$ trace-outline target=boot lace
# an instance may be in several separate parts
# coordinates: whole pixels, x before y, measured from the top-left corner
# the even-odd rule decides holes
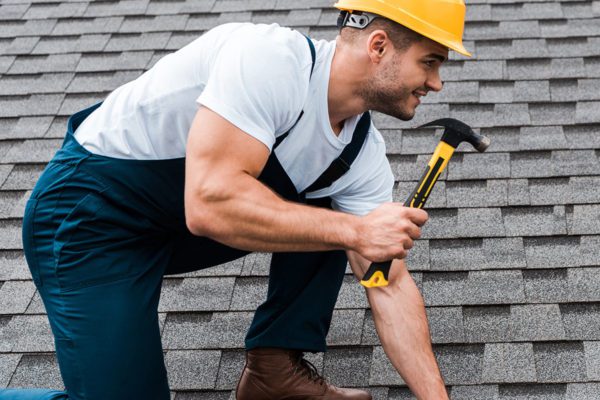
[[[294,373],[298,372],[303,375],[307,376],[308,379],[320,385],[324,385],[326,381],[324,377],[319,374],[317,369],[312,363],[307,360],[303,358],[303,353],[298,353],[294,358]]]

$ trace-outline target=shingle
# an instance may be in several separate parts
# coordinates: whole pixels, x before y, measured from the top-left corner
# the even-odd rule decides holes
[[[54,339],[50,327],[47,316],[43,315],[16,315],[11,320],[8,326],[5,330],[5,341],[12,345],[11,352],[49,352],[54,351]],[[25,331],[27,334],[23,334]]]
[[[225,12],[243,10],[269,10],[275,8],[276,0],[223,0],[216,2],[211,12]]]
[[[482,206],[495,207],[504,206],[508,205],[508,181],[504,180],[489,180],[485,181],[464,181],[454,182],[450,181],[446,183],[446,201],[447,207],[484,207]]]
[[[450,393],[453,400],[499,400],[499,390],[497,385],[469,385],[467,386],[453,386]]]
[[[32,52],[32,54],[55,54],[93,52],[99,52],[104,49],[110,38],[111,34],[88,34],[90,35],[72,36],[42,37]]]
[[[79,54],[56,54],[54,55],[21,56],[16,58],[9,71],[10,74],[34,74],[48,72],[56,73],[61,72],[73,72],[79,62],[81,55]]]
[[[0,254],[0,280],[23,280],[32,279],[22,251],[2,251]]]
[[[220,21],[219,18],[221,17],[217,14],[194,14],[196,15],[191,15],[187,22],[185,29],[187,31],[204,31],[210,29],[219,25]],[[248,14],[248,18],[250,18],[251,14]]]
[[[268,276],[269,272],[270,264],[272,256],[270,253],[264,253],[256,252],[248,255],[244,258],[243,266],[242,275],[247,276]]]
[[[500,385],[499,388],[500,400],[565,400],[566,384],[558,385],[560,384],[548,385],[537,385],[514,384],[510,385]]]
[[[11,165],[0,165],[0,188],[6,180],[13,169],[13,166]]]
[[[375,327],[371,310],[367,309],[365,312],[364,325],[363,323],[361,343],[363,345],[380,345],[380,341],[377,333]]]
[[[40,38],[36,36],[34,37],[18,37],[14,39],[11,43],[2,49],[2,53],[5,55],[26,55],[32,52],[33,48],[35,47],[38,42]]]
[[[89,17],[106,17],[118,15],[132,15],[143,14],[146,10],[148,6],[149,0],[123,0],[116,2],[91,2],[88,6],[84,16]]]
[[[52,122],[45,135],[43,136],[46,138],[64,138],[67,124],[68,117],[55,116],[57,117],[53,117]]]
[[[286,19],[289,11],[277,10],[270,10],[268,11],[262,10],[252,12],[252,16],[249,21],[255,24],[269,24],[278,23],[283,25],[288,26],[287,24],[283,23]],[[318,24],[318,18],[317,21]]]
[[[577,79],[556,79],[550,81],[550,89],[552,101],[557,102],[574,101],[578,101]]]
[[[321,9],[314,9],[310,10],[291,10],[287,17],[284,25],[293,27],[298,26],[309,26],[316,25],[319,21],[321,17],[322,11]]]
[[[579,244],[581,240],[577,237],[542,237],[538,238],[525,238],[524,242],[528,268],[555,268],[576,267],[580,265]]]
[[[517,60],[510,60],[506,61],[507,77],[512,80],[541,79],[548,79],[552,77],[551,59],[519,59]]]
[[[104,100],[107,93],[102,93],[98,94],[67,94],[57,114],[64,116],[68,116],[74,114],[74,113],[90,106]]]
[[[567,141],[571,149],[582,149],[596,148],[600,147],[600,126],[594,125],[583,125],[579,126],[567,126],[563,128]]]
[[[525,305],[513,305],[511,308],[511,329],[514,341],[540,341],[565,340],[566,336],[562,321],[560,310],[558,304],[546,304],[534,305],[529,304]]]
[[[22,139],[39,138],[44,136],[53,120],[52,115],[47,117],[22,117],[18,119],[18,121],[13,128],[5,131],[0,131],[0,139]]]
[[[219,368],[219,364],[222,352],[218,351],[187,350],[189,351],[167,351],[165,358],[165,363],[167,367],[169,383],[171,390],[186,390],[209,389],[214,389]]]
[[[117,32],[122,24],[124,19],[123,17],[99,17],[95,18],[74,18],[62,19],[57,22],[56,26],[52,32],[53,35],[75,35],[97,33],[110,33]]]
[[[533,346],[536,364],[536,368],[539,382],[566,382],[581,381],[585,379],[585,357],[582,343],[534,343]]]
[[[514,93],[513,95],[514,101],[525,102],[535,102],[550,101],[550,89],[548,81],[542,80],[544,81],[516,81],[514,87]]]
[[[44,20],[30,20],[26,21],[22,20],[18,21],[3,21],[2,24],[4,28],[0,33],[0,38],[9,38],[27,36],[38,36],[47,35],[51,33],[57,23],[57,19],[46,19]]]
[[[560,309],[563,319],[566,335],[568,340],[600,340],[600,305],[596,303],[588,304],[583,303],[581,304],[561,304]]]
[[[163,312],[176,311],[207,311],[228,310],[233,292],[235,278],[210,278],[209,277],[196,279],[192,278],[167,280],[164,281],[159,307],[159,311]]]
[[[381,346],[375,346],[373,349],[371,367],[370,365],[369,385],[373,386],[380,385],[405,385],[405,383],[399,374],[392,365]]]
[[[429,220],[422,230],[422,238],[425,239],[448,238],[455,238],[459,237],[457,224],[458,224],[458,209],[433,209],[429,210]]]
[[[600,265],[600,252],[597,251],[600,245],[600,236],[582,236],[580,242],[580,247],[581,261],[582,265],[589,266],[595,266]]]
[[[562,18],[563,14],[560,3],[552,3],[534,4],[530,3],[520,4],[493,4],[491,9],[493,20],[511,20],[534,19],[539,19]]]
[[[484,345],[444,345],[434,347],[434,352],[438,361],[441,372],[446,384],[475,384],[480,383],[483,369]]]
[[[40,295],[38,291],[36,291],[25,313],[26,314],[46,314],[46,310]]]
[[[595,123],[600,122],[600,101],[592,101],[588,102],[578,102],[576,108],[576,119],[577,123]]]
[[[62,141],[53,139],[34,139],[32,140],[26,140],[19,144],[15,144],[4,158],[4,162],[17,163],[48,162],[52,158],[56,151],[60,148]]]
[[[171,400],[235,400],[233,391],[230,392],[226,391],[217,391],[219,392],[211,391],[178,391],[176,392],[171,392],[172,394]],[[174,393],[176,393],[176,398],[173,397]]]
[[[11,67],[13,63],[16,58],[15,56],[0,56],[0,73],[4,73],[8,71]]]
[[[422,100],[426,103],[474,103],[479,101],[479,83],[475,81],[447,82],[444,85],[444,90],[438,93],[431,93]]]
[[[409,271],[415,271],[430,270],[430,256],[429,241],[425,240],[416,240],[413,248],[409,251],[408,255],[405,260]]]
[[[552,166],[553,168],[552,159],[552,153],[549,151],[540,151],[536,152],[512,153],[510,155],[510,173],[512,178],[530,178],[551,176]]]
[[[536,382],[536,375],[532,343],[490,343],[485,345],[484,362],[482,377],[482,382]]]
[[[0,249],[5,250],[13,250],[22,249],[21,226],[21,221],[8,220],[0,221]]]
[[[329,333],[327,337],[327,342],[328,346],[359,345],[361,341],[362,329],[364,317],[364,310],[360,309],[356,310],[336,310],[334,311]]]
[[[20,360],[21,355],[17,354],[0,354],[0,387],[7,387],[9,383],[10,379],[16,368]]]
[[[4,4],[0,6],[0,20],[17,20],[21,19],[26,12],[30,6],[29,4]]]
[[[326,0],[307,0],[304,2],[300,3],[294,0],[277,0],[276,4],[274,8],[277,9],[299,9],[322,8],[329,7],[332,5]]]
[[[346,276],[341,287],[335,307],[337,309],[349,309],[364,308],[368,307],[368,303],[366,297],[363,287],[359,284],[354,276]]]
[[[516,126],[529,125],[531,122],[527,104],[496,104],[494,108],[494,117],[493,124],[497,126]]]
[[[135,79],[141,75],[144,71],[118,71],[110,73],[111,72],[101,73],[77,74],[66,90],[67,93],[90,93],[111,91],[122,85]]]
[[[587,378],[593,380],[600,380],[600,342],[584,342],[584,351],[586,360],[586,364]]]
[[[497,54],[495,58],[517,59],[522,58],[545,58],[550,56],[548,46],[545,39],[537,38],[525,39],[518,39],[512,40],[512,45],[508,54]]]
[[[189,44],[193,41],[197,39],[200,35],[196,32],[174,32],[170,37],[168,42],[165,47],[165,49],[174,51],[179,49]]]
[[[449,109],[451,118],[454,118],[464,122],[471,127],[484,127],[493,126],[493,122],[495,117],[494,112],[494,105],[490,104],[451,104]]]
[[[600,301],[600,278],[598,274],[598,267],[592,268],[576,268],[568,270],[568,285],[569,301]]]
[[[600,73],[599,69],[600,65],[600,57],[590,57],[584,59],[584,65],[586,69],[586,77],[589,78],[596,78],[600,77]]]
[[[600,393],[600,383],[595,382],[591,383],[571,383],[567,384],[567,388],[565,400],[594,400],[597,398],[597,394]]]
[[[188,15],[160,15],[156,16],[130,16],[126,17],[119,29],[119,32],[124,33],[132,33],[169,31],[167,32],[183,30],[187,24]]]
[[[483,252],[485,259],[485,267],[490,269],[523,268],[525,267],[525,252],[522,238],[483,238]]]
[[[510,208],[502,209],[502,213],[504,220],[504,224],[507,236],[526,236],[557,235],[566,234],[567,231],[564,207],[558,206],[553,207],[539,207],[517,208]]]
[[[143,69],[146,67],[152,56],[152,52],[146,51],[142,51],[128,52],[130,51],[122,53],[114,53],[87,55],[81,56],[81,61],[77,67],[77,72],[92,72],[122,70],[138,70]]]
[[[131,33],[113,34],[103,51],[118,52],[125,52],[147,50],[159,50],[165,48],[169,40],[171,34],[168,32],[152,32],[148,33]]]
[[[233,296],[230,310],[255,310],[261,303],[265,301],[267,294],[268,279],[263,277],[238,277],[235,282],[235,287],[233,292]]]
[[[39,178],[45,166],[43,165],[16,165],[11,171],[9,176],[4,182],[2,186],[2,190],[31,190]]]
[[[249,312],[240,313],[238,312],[232,312],[228,313],[215,313],[211,315],[202,313],[169,314],[165,325],[165,329],[163,335],[164,346],[168,349],[188,349],[209,348],[213,349],[224,348],[241,348],[244,344],[244,338],[252,320],[253,313]]]
[[[52,388],[61,391],[64,387],[59,370],[55,355],[51,355],[23,355],[10,381],[9,387],[30,388]]]
[[[549,56],[556,57],[574,57],[591,56],[596,55],[595,46],[599,38],[587,37],[561,37],[559,38],[547,38],[546,41],[549,52]]]
[[[569,234],[595,234],[600,233],[600,205],[575,205],[573,208],[572,220],[569,225]]]
[[[510,178],[510,155],[507,153],[490,153],[488,154],[470,153],[468,154],[456,154],[451,161],[449,169],[448,180],[478,179],[503,178]]]
[[[569,19],[580,18],[588,18],[593,15],[593,11],[592,2],[574,2],[570,3],[560,3],[565,18]]]
[[[525,287],[526,299],[527,303],[557,303],[569,301],[569,291],[567,278],[568,274],[567,269],[559,269],[549,270],[537,270],[523,271],[523,275]]]
[[[20,203],[24,203],[23,197],[25,196],[25,192],[19,191],[0,191],[0,218],[5,219],[9,218],[13,218],[15,208],[19,207]],[[18,218],[20,216],[14,216],[14,218]]]
[[[6,76],[0,83],[0,95],[25,95],[37,93],[59,93],[64,91],[74,75],[67,73],[59,73],[57,74],[48,74],[29,76]]]
[[[600,79],[579,79],[577,82],[577,100],[596,100],[600,99],[600,94],[599,96],[600,88]]]
[[[241,372],[243,370],[245,359],[245,352],[237,350],[237,351],[222,351],[216,383],[216,389],[223,390],[231,390],[235,389]]]
[[[530,151],[533,150],[541,150],[564,149],[569,148],[568,144],[561,126],[549,126],[547,127],[522,127],[519,143],[521,149]]]
[[[543,103],[537,104],[529,104],[529,110],[531,117],[531,123],[534,125],[552,125],[571,124],[575,123],[576,103],[566,103],[547,104]]]
[[[26,19],[36,19],[59,18],[69,18],[82,17],[87,8],[88,4],[84,2],[63,2],[65,3],[53,4],[32,4],[23,18]]]
[[[29,281],[7,281],[0,288],[0,314],[20,314],[24,313],[32,299],[35,289],[33,282]]]
[[[485,263],[485,258],[482,249],[482,239],[462,239],[460,240],[430,240],[431,269],[441,271],[466,271],[476,269],[481,269]]]
[[[516,82],[504,81],[485,81],[480,83],[479,94],[479,101],[482,103],[509,103],[513,101],[513,90]]]
[[[591,18],[584,19],[554,20],[539,21],[539,25],[540,35],[543,37],[558,37],[581,36],[597,36],[599,32],[596,19]]]
[[[419,126],[436,119],[448,117],[449,111],[450,113],[448,104],[422,104],[419,108],[415,116],[411,122],[411,126]],[[392,123],[390,128],[400,128],[401,124],[398,120],[394,119],[390,119]],[[380,126],[378,123],[376,126]]]
[[[490,127],[488,128],[481,128],[480,131],[481,134],[488,137],[493,145],[493,150],[497,152],[519,151],[519,137],[520,133],[518,128],[514,127]]]
[[[2,339],[0,342],[0,352],[11,352],[13,344],[8,339],[7,341],[8,335],[8,326],[12,320],[12,316],[0,316],[0,338]]]
[[[463,324],[463,316],[461,307],[429,307],[427,310],[427,317],[430,327],[430,333],[433,343],[464,343],[465,339],[465,332]]]
[[[482,237],[505,236],[505,231],[500,208],[460,208],[458,211],[457,223],[456,230],[459,237]]]
[[[328,377],[332,384],[345,387],[363,387],[369,379],[369,368],[371,364],[372,349],[368,348],[355,348],[349,349],[341,348],[339,349],[330,349],[324,356],[324,375]]]
[[[423,278],[423,295],[426,305],[431,306],[441,305],[445,306],[460,305],[467,301],[469,286],[469,277],[467,272],[453,272],[451,273],[424,273]]]
[[[497,271],[473,271],[469,272],[469,290],[466,295],[465,304],[493,304],[520,303],[525,301],[524,289],[524,285],[521,271],[501,270]]]

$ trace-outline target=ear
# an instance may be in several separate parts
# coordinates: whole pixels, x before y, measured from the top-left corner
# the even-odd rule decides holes
[[[372,31],[367,40],[367,51],[370,58],[373,63],[377,64],[381,62],[381,60],[386,54],[391,52],[393,47],[390,39],[387,33],[384,30],[379,29]]]

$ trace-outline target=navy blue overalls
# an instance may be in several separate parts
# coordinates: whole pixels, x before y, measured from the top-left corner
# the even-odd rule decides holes
[[[157,310],[163,276],[206,268],[236,259],[248,253],[190,233],[186,226],[184,212],[184,158],[161,160],[126,160],[92,154],[76,141],[73,134],[81,122],[100,104],[74,114],[70,119],[64,143],[42,174],[27,204],[23,224],[24,251],[35,283],[44,302],[54,336],[58,361],[67,392],[43,390],[0,390],[0,399],[164,400],[170,399],[161,343]],[[326,337],[347,261],[344,251],[276,253],[272,256],[267,299],[257,310],[246,338],[246,348],[277,347],[317,352],[326,350]],[[329,208],[331,199],[305,200],[305,192],[299,194],[272,151],[259,180],[288,200]],[[329,186],[347,170],[361,148],[370,125],[370,115],[365,113],[358,125],[351,142],[318,180],[307,191]],[[314,47],[309,39],[314,66]],[[278,138],[275,147],[285,138],[287,134]]]

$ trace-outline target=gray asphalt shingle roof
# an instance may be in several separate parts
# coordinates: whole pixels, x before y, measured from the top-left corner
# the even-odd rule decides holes
[[[439,117],[460,118],[493,140],[488,152],[481,155],[462,145],[432,193],[428,206],[431,219],[408,259],[409,267],[425,299],[435,353],[453,400],[600,400],[600,0],[470,0],[467,8],[466,45],[475,56],[470,60],[453,53],[442,70],[446,90],[426,98],[415,119],[407,124],[377,113],[373,119],[384,136],[397,185],[393,197],[402,202],[412,190],[442,132],[414,127]],[[319,39],[334,39],[337,13],[331,0],[213,0],[91,2],[84,0],[0,0],[0,386],[62,387],[45,310],[29,274],[22,251],[21,224],[26,199],[44,167],[61,144],[68,115],[103,98],[116,87],[140,75],[164,55],[179,48],[214,26],[231,21],[278,22]],[[269,255],[254,254],[226,265],[165,279],[159,310],[165,356],[174,400],[231,399],[244,360],[243,339],[254,310],[266,295]],[[375,399],[414,399],[383,353],[362,288],[348,274],[340,292],[328,340],[330,351],[308,357],[335,384],[370,388]]]

